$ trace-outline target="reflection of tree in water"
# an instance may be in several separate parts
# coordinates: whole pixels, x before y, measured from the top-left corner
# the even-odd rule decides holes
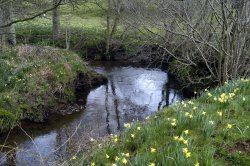
[[[107,127],[107,133],[110,134],[111,132],[109,121],[110,114],[109,110],[108,95],[109,95],[108,91],[109,87],[107,86],[109,85],[108,83],[105,87],[105,109],[107,113],[106,119]]]
[[[16,152],[17,152],[15,148],[11,150],[6,154],[6,156],[7,164],[5,165],[11,166],[15,166],[16,164]]]
[[[171,84],[169,82],[167,83],[163,86],[162,94],[162,98],[158,105],[158,110],[159,110],[165,107],[169,106],[169,105],[174,103],[178,96],[178,92],[170,87]],[[173,95],[170,100],[170,94],[171,94]],[[165,105],[162,104],[165,102]]]
[[[66,154],[69,150],[68,142],[66,143],[64,142],[69,138],[69,133],[67,133],[67,128],[62,128],[56,131],[57,135],[56,133],[56,139],[55,148],[58,148],[57,151],[55,153],[55,157],[57,161],[62,162],[65,158],[67,154]],[[65,143],[65,145],[63,145],[64,143]],[[57,147],[61,147],[59,148]]]
[[[170,92],[169,85],[167,82],[163,87],[161,92],[162,96],[162,98],[158,105],[158,110],[159,110],[169,105],[169,98]],[[165,101],[165,105],[163,105],[164,103]]]
[[[117,130],[120,130],[121,126],[120,125],[120,119],[118,107],[119,102],[118,99],[115,89],[114,81],[114,77],[111,77],[111,85],[112,93],[114,97],[114,101],[113,99],[114,103],[115,110],[117,122]]]

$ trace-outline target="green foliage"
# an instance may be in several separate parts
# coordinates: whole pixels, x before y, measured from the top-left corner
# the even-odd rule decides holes
[[[88,165],[91,163],[98,165],[110,165],[114,163],[118,165],[130,165],[136,166],[147,165],[176,165],[181,166],[196,165],[205,165],[209,166],[218,165],[250,165],[249,155],[249,151],[243,151],[237,148],[236,144],[244,141],[248,141],[250,137],[249,122],[250,124],[250,83],[246,78],[241,80],[233,81],[210,91],[206,90],[200,94],[200,97],[187,102],[177,103],[159,112],[153,117],[147,117],[145,122],[126,124],[127,130],[117,136],[111,136],[107,142],[103,146],[105,147],[95,152],[94,152],[83,161],[83,165]],[[122,163],[123,158],[127,159],[127,164]],[[118,156],[120,160],[115,160]],[[129,156],[125,155],[129,152]]]
[[[12,128],[15,124],[17,121],[16,116],[12,113],[11,112],[0,108],[0,131],[5,130],[6,126],[8,128]]]

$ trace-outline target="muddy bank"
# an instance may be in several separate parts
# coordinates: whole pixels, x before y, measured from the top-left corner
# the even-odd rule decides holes
[[[107,83],[108,79],[107,77],[94,71],[91,71],[87,73],[79,73],[72,86],[72,89],[74,89],[75,98],[71,101],[60,100],[52,107],[46,109],[46,110],[50,110],[46,112],[45,120],[47,119],[50,113],[54,114],[63,115],[69,115],[82,110],[82,107],[80,106],[76,103],[77,97],[77,96],[83,92],[88,93],[90,92],[90,90],[95,88],[99,86]]]

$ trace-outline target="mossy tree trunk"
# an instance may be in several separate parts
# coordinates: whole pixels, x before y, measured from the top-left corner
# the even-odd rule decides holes
[[[14,45],[16,45],[17,41],[16,42],[16,37],[15,24],[13,24],[9,26],[8,40],[9,44]],[[14,11],[12,2],[11,2],[8,7],[8,10],[9,22],[14,22]]]
[[[60,17],[59,6],[58,6],[54,9],[53,10],[52,14],[53,13],[52,20],[53,26],[53,30],[52,28],[53,33],[52,36],[53,34],[53,39],[55,40],[59,39],[60,35]],[[58,0],[53,0],[53,6],[56,6],[58,4]]]
[[[5,38],[6,32],[6,28],[0,28],[0,51],[4,51],[6,41],[5,43],[6,38],[5,40],[6,36]],[[5,25],[6,23],[6,11],[5,7],[1,6],[3,7],[0,7],[0,25]]]

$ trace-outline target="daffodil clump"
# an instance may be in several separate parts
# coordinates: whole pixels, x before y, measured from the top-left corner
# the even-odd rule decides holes
[[[144,122],[124,124],[126,131],[118,135],[113,136],[105,148],[91,155],[89,160],[85,162],[87,166],[94,162],[99,165],[122,165],[145,166],[175,165],[182,166],[229,165],[250,165],[250,159],[247,152],[237,149],[237,143],[249,140],[250,136],[249,124],[250,122],[250,85],[248,79],[229,82],[223,86],[212,90],[207,90],[197,98],[189,101],[178,102],[161,111],[152,117],[146,117]]]

